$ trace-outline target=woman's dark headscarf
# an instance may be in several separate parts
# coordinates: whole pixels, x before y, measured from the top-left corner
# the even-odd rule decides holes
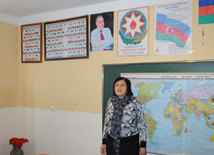
[[[114,81],[113,88],[113,95],[116,96],[117,96],[114,90],[115,85],[117,81],[124,80],[126,84],[127,88],[126,96],[127,95],[129,97],[133,96],[133,93],[131,89],[131,81],[128,79],[123,77],[119,77]]]

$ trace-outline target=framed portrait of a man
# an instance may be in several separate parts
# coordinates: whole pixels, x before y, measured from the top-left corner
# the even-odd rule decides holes
[[[91,15],[90,26],[90,51],[112,51],[114,48],[114,39],[113,35],[114,33],[113,29],[114,21],[114,12],[106,12],[108,13],[103,13],[95,14]]]

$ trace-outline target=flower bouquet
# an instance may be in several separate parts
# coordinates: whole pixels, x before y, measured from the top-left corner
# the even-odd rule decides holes
[[[10,155],[24,155],[23,150],[21,148],[24,143],[29,142],[28,139],[24,138],[18,138],[14,137],[9,140],[9,144],[13,145],[13,149],[11,150]]]
[[[29,142],[28,139],[24,138],[18,138],[14,137],[9,140],[9,144],[11,144],[15,146],[16,147],[21,147],[24,143]]]

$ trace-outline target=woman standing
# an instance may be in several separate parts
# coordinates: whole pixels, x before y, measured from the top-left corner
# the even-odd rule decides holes
[[[114,81],[113,88],[114,96],[109,99],[106,110],[105,117],[103,133],[103,143],[101,147],[101,153],[107,153],[107,155],[146,155],[146,145],[147,133],[145,116],[140,102],[135,96],[134,98],[131,88],[131,83],[128,79],[123,77],[119,77]]]

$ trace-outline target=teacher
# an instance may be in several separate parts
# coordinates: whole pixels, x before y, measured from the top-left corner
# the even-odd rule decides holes
[[[122,77],[118,77],[115,81],[113,85],[113,95],[108,101],[106,109],[104,125],[103,132],[103,141],[101,147],[101,153],[107,153],[107,155],[146,155],[147,150],[146,149],[147,129],[145,117],[140,101],[135,97],[133,95],[131,88],[131,83],[129,79]]]

